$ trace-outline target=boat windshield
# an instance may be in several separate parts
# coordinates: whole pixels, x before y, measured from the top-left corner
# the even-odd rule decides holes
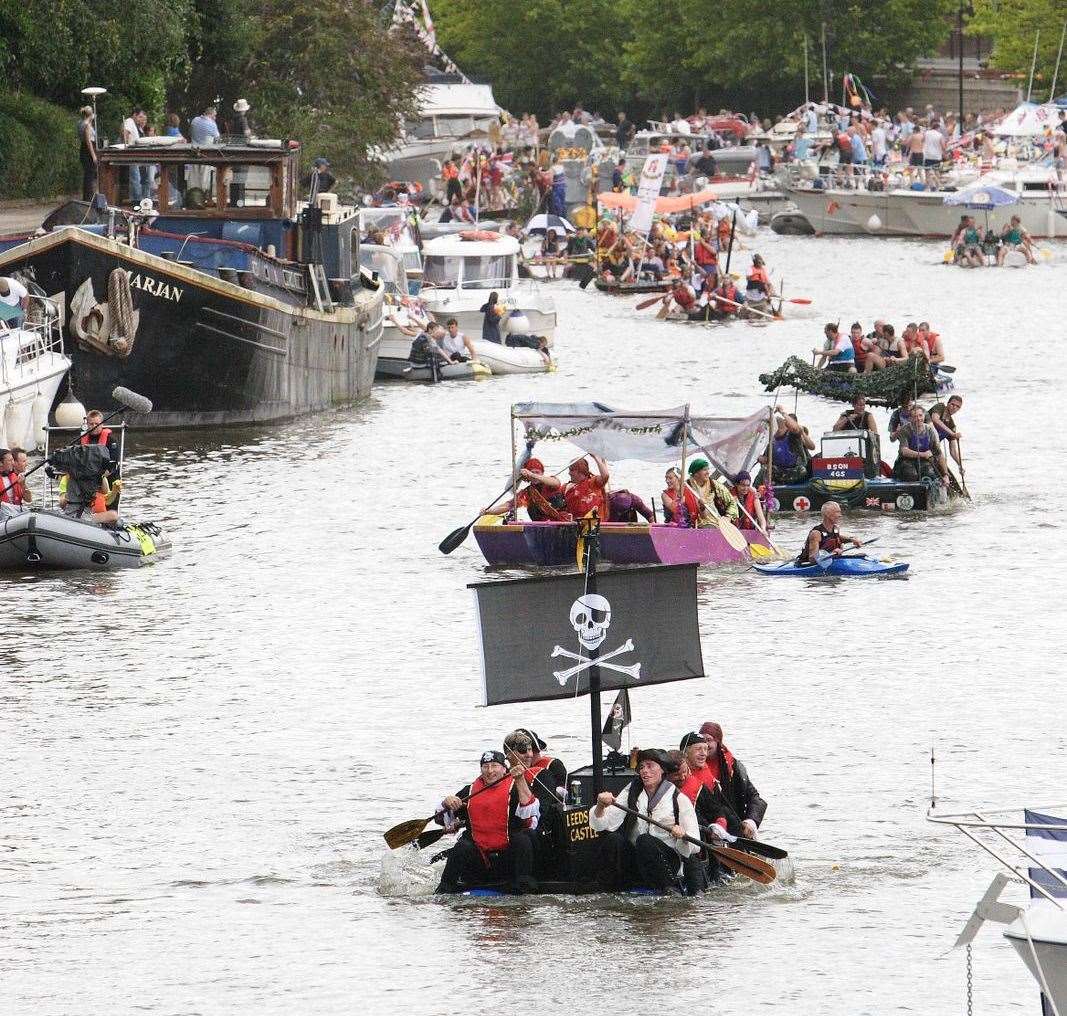
[[[472,115],[453,115],[449,116],[436,116],[437,136],[446,137],[461,137],[473,132],[476,126]]]
[[[414,273],[421,273],[423,270],[422,258],[420,252],[416,250],[403,252],[403,260],[404,266],[409,274]]]
[[[406,284],[402,285],[400,267],[394,259],[379,251],[368,250],[361,248],[359,254],[359,261],[362,266],[378,274],[387,291],[394,294],[407,295]]]
[[[494,289],[510,287],[512,281],[513,267],[513,255],[499,255],[484,257],[464,257],[464,266],[463,289]]]
[[[426,257],[424,265],[424,285],[440,288],[456,288],[459,280],[459,267],[460,261],[457,257],[431,256]]]

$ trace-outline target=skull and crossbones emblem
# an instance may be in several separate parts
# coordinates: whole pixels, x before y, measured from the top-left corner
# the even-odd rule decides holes
[[[611,605],[606,598],[598,594],[584,594],[574,601],[570,609],[569,620],[577,635],[580,646],[587,652],[597,651],[606,638],[611,622]],[[620,647],[595,659],[589,659],[556,645],[551,653],[552,658],[563,657],[577,661],[576,666],[564,670],[554,671],[553,675],[562,687],[571,678],[594,665],[639,679],[641,663],[626,666],[608,662],[613,658],[635,649],[632,639],[628,639]]]

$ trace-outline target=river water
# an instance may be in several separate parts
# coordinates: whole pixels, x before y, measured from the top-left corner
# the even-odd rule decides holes
[[[365,1005],[371,1013],[568,1013],[592,996],[608,1011],[695,1010],[937,1014],[964,1011],[964,959],[947,951],[995,866],[963,840],[924,821],[935,744],[939,804],[1048,804],[1064,794],[1064,677],[1058,627],[1067,593],[1059,385],[1039,353],[1061,335],[1062,265],[970,272],[941,266],[937,244],[759,236],[759,248],[790,293],[814,300],[813,318],[718,329],[658,322],[623,301],[556,282],[558,373],[436,386],[378,386],[367,404],[270,429],[136,436],[128,468],[134,517],[158,520],[175,535],[171,558],[132,574],[7,577],[0,584],[7,634],[0,649],[0,975],[4,1014],[336,1013]],[[446,559],[435,545],[501,488],[507,475],[509,403],[594,398],[633,410],[677,405],[737,417],[767,404],[755,376],[819,342],[822,320],[930,320],[943,335],[966,403],[960,418],[972,504],[924,520],[885,515],[847,525],[913,565],[907,580],[805,584],[732,568],[702,572],[701,626],[708,679],[635,692],[632,743],[673,745],[683,732],[716,718],[770,805],[762,835],[792,851],[796,882],[771,889],[738,885],[698,901],[599,898],[441,901],[419,895],[419,871],[380,890],[384,828],[427,810],[474,775],[477,755],[516,725],[532,725],[571,766],[587,763],[588,709],[572,701],[481,709],[472,604],[465,584],[487,574],[473,541]],[[1037,1013],[1037,989],[996,930],[987,928],[976,943],[975,999],[981,1013]],[[658,496],[661,469],[624,464],[618,482]],[[802,395],[797,411],[814,432],[830,426],[838,408]],[[805,523],[781,520],[777,541],[797,547]],[[567,461],[560,447],[544,455],[550,468]]]

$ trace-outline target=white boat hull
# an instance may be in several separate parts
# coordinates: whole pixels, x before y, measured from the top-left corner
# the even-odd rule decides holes
[[[500,344],[475,338],[472,342],[480,363],[484,364],[496,375],[544,373],[554,369],[552,365],[546,363],[538,351],[529,348],[501,346]]]
[[[5,334],[0,341],[0,447],[20,447],[30,450],[44,446],[45,433],[41,428],[48,423],[47,417],[61,383],[70,368],[71,360],[57,349],[47,350],[19,362],[19,349],[35,342],[36,336],[31,331],[17,330]]]
[[[791,188],[786,192],[819,235],[862,235],[900,237],[951,237],[959,223],[961,214],[973,213],[984,228],[984,212],[944,204],[945,192],[898,190],[879,192],[855,190]],[[1047,195],[1022,197],[1018,203],[988,212],[990,224],[999,232],[1012,215],[1018,215],[1024,228],[1035,238],[1050,238],[1064,234],[1063,224],[1056,214],[1056,206]]]
[[[438,322],[444,323],[450,318],[455,317],[460,330],[472,337],[481,335],[484,314],[479,309],[488,298],[488,291],[477,291],[476,302],[471,300],[467,292],[462,291],[457,295],[455,291],[425,289],[419,294],[426,308]],[[549,296],[538,293],[532,286],[521,286],[499,290],[501,300],[510,311],[517,310],[529,320],[530,334],[547,336],[550,347],[554,341],[556,326],[556,312],[554,302]]]
[[[1015,949],[1041,988],[1043,980],[1059,1014],[1067,1013],[1067,917],[1050,903],[1042,900],[1036,902],[1004,931],[1004,935]]]

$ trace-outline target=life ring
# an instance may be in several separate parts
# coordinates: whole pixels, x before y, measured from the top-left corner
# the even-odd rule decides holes
[[[460,239],[468,241],[495,241],[501,239],[500,233],[488,230],[464,230],[459,232]]]

